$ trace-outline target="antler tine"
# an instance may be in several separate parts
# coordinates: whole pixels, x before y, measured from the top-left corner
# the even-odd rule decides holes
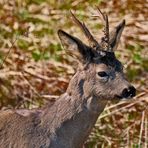
[[[106,45],[105,45],[107,48],[107,50],[111,51],[110,46],[109,39],[110,41],[109,28],[109,23],[107,14],[101,13],[103,12],[99,9],[100,8],[96,6],[99,13],[100,14],[102,14],[100,16],[102,20],[103,21],[105,26],[103,31],[104,33],[104,37],[102,39],[103,44],[105,41]]]
[[[82,23],[80,22],[72,12],[71,10],[70,12],[72,16],[73,21],[78,25],[85,35],[88,40],[90,46],[97,49],[99,47],[100,47],[98,43],[94,38],[86,26],[84,22]]]
[[[98,11],[100,15],[101,14],[100,16],[103,22],[106,18],[104,14],[99,8],[97,5],[96,7]]]
[[[109,26],[108,17],[106,13],[105,15],[105,33],[107,45],[107,49],[109,49],[110,44],[109,43],[110,38],[109,31]]]

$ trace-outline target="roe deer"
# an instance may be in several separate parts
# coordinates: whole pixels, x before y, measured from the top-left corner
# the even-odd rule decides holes
[[[99,44],[87,28],[85,24],[80,22],[75,16],[71,11],[71,13],[73,20],[81,29],[87,38],[89,42],[89,46],[85,44],[77,38],[61,30],[57,31],[62,44],[67,52],[75,58],[79,62],[77,71],[73,77],[70,81],[69,85],[66,92],[57,99],[53,105],[44,109],[36,110],[14,110],[1,111],[0,116],[0,147],[3,148],[81,148],[91,131],[99,115],[101,114],[109,100],[119,99],[120,100],[124,98],[128,99],[135,96],[136,90],[126,79],[123,73],[123,67],[121,63],[115,56],[114,51],[117,47],[122,32],[125,25],[125,19],[120,24],[116,26],[112,32],[109,31],[109,26],[108,19],[107,15],[101,12],[98,7],[99,14],[102,18],[104,22],[104,36]]]

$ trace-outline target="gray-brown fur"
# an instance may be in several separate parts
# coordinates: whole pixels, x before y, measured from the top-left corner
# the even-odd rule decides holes
[[[62,95],[57,100],[52,106],[42,109],[38,110],[13,110],[1,111],[0,116],[0,147],[3,148],[81,148],[91,131],[98,117],[102,112],[106,105],[109,100],[126,98],[127,99],[135,96],[135,89],[125,78],[123,72],[122,64],[117,60],[113,51],[108,49],[104,50],[100,45],[94,48],[86,45],[81,41],[77,38],[70,35],[59,29],[58,34],[63,45],[66,51],[71,55],[79,62],[77,71],[71,80],[68,87],[66,92]],[[123,29],[125,23],[121,23],[120,26],[115,28],[113,36],[110,37],[111,41],[110,42],[112,50],[116,48]]]

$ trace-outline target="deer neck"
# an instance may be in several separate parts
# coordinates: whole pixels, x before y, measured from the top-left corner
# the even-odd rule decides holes
[[[85,92],[85,85],[87,85],[82,73],[77,72],[70,82],[67,90],[66,93],[61,96],[60,97],[51,108],[46,108],[46,112],[45,110],[42,120],[45,127],[46,125],[46,129],[48,129],[49,134],[52,135],[53,140],[54,142],[59,144],[59,142],[65,143],[70,146],[74,145],[77,147],[81,146],[88,136],[98,117],[105,107],[107,103],[107,101],[102,99]]]

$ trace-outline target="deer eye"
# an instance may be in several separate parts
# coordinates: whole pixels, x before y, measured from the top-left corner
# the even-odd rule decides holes
[[[104,71],[100,71],[102,72],[98,72],[98,75],[101,77],[108,77],[108,74]]]

